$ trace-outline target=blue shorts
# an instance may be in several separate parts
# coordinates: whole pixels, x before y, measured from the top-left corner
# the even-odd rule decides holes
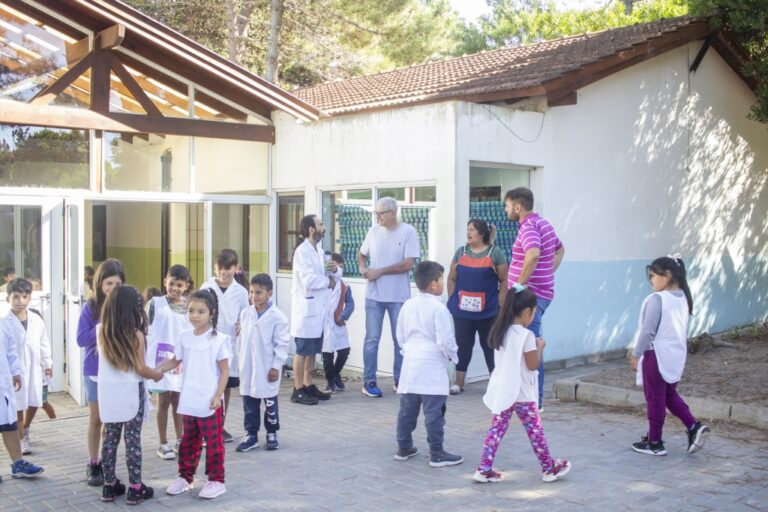
[[[86,400],[89,402],[98,402],[98,383],[90,378],[90,376],[84,376],[84,381],[86,396]]]
[[[323,339],[322,337],[316,338],[303,338],[295,337],[296,355],[305,356],[313,356],[322,352]]]
[[[9,424],[0,424],[0,432],[13,432],[18,430],[17,423],[15,420],[13,423]],[[7,398],[6,397],[5,402],[6,402],[5,407],[7,407],[9,402]]]

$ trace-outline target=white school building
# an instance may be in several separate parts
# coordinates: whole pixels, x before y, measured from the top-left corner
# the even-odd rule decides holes
[[[544,320],[548,360],[563,360],[624,349],[631,341],[641,300],[649,292],[644,266],[657,256],[679,251],[688,263],[696,308],[693,329],[715,331],[764,319],[766,310],[768,127],[745,118],[755,99],[751,79],[740,74],[739,49],[701,20],[682,18],[454,59],[287,93],[116,0],[0,0],[0,265],[36,282],[35,302],[43,310],[54,347],[54,387],[82,400],[81,353],[74,338],[83,294],[83,267],[114,257],[125,263],[128,283],[137,287],[160,286],[165,269],[176,262],[189,266],[198,285],[212,273],[212,259],[221,247],[235,248],[247,273],[269,272],[275,280],[277,305],[290,315],[291,259],[300,218],[307,212],[322,215],[329,228],[324,245],[347,258],[347,277],[358,308],[348,324],[352,349],[348,368],[362,368],[365,282],[355,274],[354,256],[373,218],[371,213],[377,197],[394,196],[400,201],[402,218],[418,229],[423,256],[449,266],[470,217],[484,217],[500,226],[499,247],[509,252],[516,228],[504,220],[501,199],[507,189],[524,184],[534,190],[537,211],[552,222],[567,251],[557,277],[556,297]],[[391,368],[391,335],[386,321],[378,361],[380,370]],[[485,370],[478,348],[468,377],[483,378]]]

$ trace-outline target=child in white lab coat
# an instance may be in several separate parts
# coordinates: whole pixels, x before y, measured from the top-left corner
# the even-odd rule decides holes
[[[449,393],[448,364],[457,361],[457,346],[451,316],[447,308],[440,300],[444,286],[443,278],[444,268],[436,262],[422,261],[416,268],[414,275],[420,293],[404,303],[398,317],[396,336],[403,353],[403,360],[398,389],[400,397],[400,407],[397,424],[397,437],[398,449],[394,460],[404,461],[416,455],[418,450],[413,446],[412,432],[416,428],[420,407],[424,411],[427,436],[430,447],[430,464],[433,468],[459,464],[464,461],[461,456],[448,453],[443,448],[446,400]]]
[[[215,261],[215,270],[216,276],[208,280],[201,286],[201,290],[208,289],[216,295],[218,306],[218,324],[217,331],[221,334],[226,336],[228,341],[228,349],[231,356],[229,363],[229,376],[224,396],[225,408],[225,415],[229,405],[231,389],[239,387],[239,377],[238,348],[236,344],[237,330],[237,323],[242,311],[249,307],[248,291],[234,279],[238,269],[238,255],[233,249],[221,249],[217,255]],[[223,433],[225,443],[232,442],[235,438],[224,428]]]
[[[240,332],[238,341],[240,353],[240,393],[243,399],[245,435],[236,450],[240,452],[246,452],[258,447],[258,432],[260,428],[260,403],[264,401],[264,427],[266,431],[266,450],[274,450],[278,448],[277,432],[280,428],[278,410],[278,394],[280,386],[282,367],[287,357],[290,340],[288,318],[272,303],[273,283],[269,275],[261,273],[253,277],[250,283],[249,296],[252,306],[242,312],[240,318]]]
[[[43,318],[38,312],[29,309],[33,288],[31,282],[23,278],[16,278],[8,284],[8,301],[12,310],[2,320],[4,332],[15,341],[22,372],[22,387],[16,394],[17,419],[23,454],[31,453],[28,428],[23,430],[23,426],[30,423],[33,415],[30,411],[43,406],[43,376],[51,377],[53,373],[52,365],[51,348]],[[25,423],[24,412],[29,416],[29,421]]]
[[[355,306],[350,287],[340,278],[337,284],[328,295],[328,307],[326,323],[323,339],[322,355],[324,372],[327,383],[325,393],[332,393],[345,390],[345,385],[341,377],[341,372],[350,354],[350,344],[346,324],[354,311]],[[337,264],[339,277],[342,277],[344,261],[341,255],[333,252],[330,259]]]
[[[22,387],[22,373],[21,364],[17,355],[17,346],[15,341],[3,328],[0,332],[0,432],[12,463],[11,468],[13,478],[34,477],[45,471],[42,467],[36,466],[23,459],[18,429],[15,395]]]
[[[485,440],[480,464],[474,474],[474,479],[481,483],[501,481],[504,476],[493,469],[493,462],[500,444],[507,430],[513,413],[519,417],[527,433],[534,453],[540,462],[543,482],[552,482],[565,475],[571,470],[571,463],[564,459],[552,460],[538,412],[538,371],[545,343],[543,339],[536,339],[533,333],[526,328],[533,322],[537,301],[535,294],[516,283],[508,292],[504,304],[489,333],[488,343],[494,350],[494,371],[491,375],[483,401],[493,414],[492,423]]]

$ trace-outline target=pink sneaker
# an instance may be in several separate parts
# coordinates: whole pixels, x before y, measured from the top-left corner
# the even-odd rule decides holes
[[[200,498],[208,499],[212,499],[218,497],[226,492],[225,484],[221,482],[212,481],[208,481],[203,487],[199,495]]]
[[[478,469],[474,472],[473,478],[474,480],[481,483],[498,482],[502,481],[504,477],[502,474],[491,469],[487,471],[482,471]]]
[[[170,486],[166,489],[166,493],[170,495],[178,495],[193,489],[194,485],[193,483],[188,483],[185,479],[181,477],[177,477]]]
[[[543,473],[542,478],[543,482],[554,482],[559,478],[566,475],[570,470],[572,466],[570,462],[566,459],[555,459],[553,467],[550,471]]]

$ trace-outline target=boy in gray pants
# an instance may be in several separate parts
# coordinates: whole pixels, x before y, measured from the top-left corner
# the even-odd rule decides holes
[[[445,417],[445,404],[449,392],[448,363],[458,361],[454,330],[450,313],[440,300],[444,288],[443,278],[444,268],[436,262],[423,261],[416,268],[414,275],[419,291],[417,295],[405,302],[398,317],[396,338],[404,355],[398,388],[400,403],[397,426],[397,436],[398,450],[394,458],[403,461],[417,455],[417,449],[413,446],[412,433],[416,426],[420,408],[424,411],[428,442],[430,446],[430,466],[438,467],[460,464],[464,460],[461,456],[448,453],[443,449]]]

